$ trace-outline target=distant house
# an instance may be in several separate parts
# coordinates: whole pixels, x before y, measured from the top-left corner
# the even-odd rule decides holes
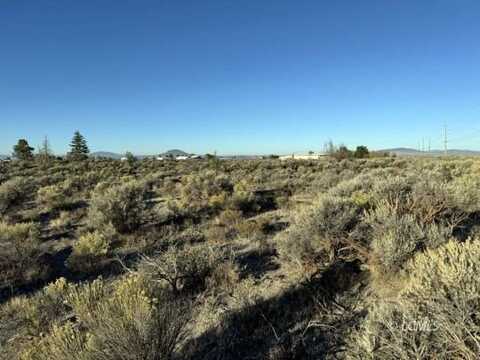
[[[184,156],[183,155],[175,157],[175,160],[185,160],[189,159],[189,156]]]
[[[129,159],[126,157],[121,157],[120,160],[122,161],[126,161]]]
[[[324,158],[328,156],[328,154],[322,153],[309,153],[307,154],[295,154],[280,156],[279,159],[284,161],[287,160],[318,160]]]
[[[164,159],[164,157],[160,156],[156,157],[156,160],[161,161],[165,160]]]

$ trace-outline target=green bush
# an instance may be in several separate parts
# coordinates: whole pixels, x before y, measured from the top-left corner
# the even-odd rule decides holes
[[[32,223],[19,224],[11,225],[4,222],[0,222],[0,287],[13,286],[41,279],[45,276],[47,269],[38,260],[40,253],[39,249],[40,241],[38,226]]]
[[[191,315],[191,307],[188,301],[175,300],[165,291],[154,286],[154,284],[137,275],[132,275],[115,283],[109,291],[102,282],[97,280],[93,285],[74,287],[66,302],[72,306],[81,323],[56,324],[46,336],[34,338],[21,353],[21,359],[30,360],[70,359],[89,360],[133,359],[152,360],[166,360],[171,359],[179,344],[183,340],[186,333],[186,327]]]
[[[100,229],[109,224],[113,225],[116,231],[123,233],[129,233],[139,228],[146,214],[147,208],[148,190],[145,184],[139,181],[130,181],[130,182],[105,189],[101,185],[93,194],[88,214],[88,224],[91,229]]]
[[[100,261],[106,257],[110,249],[115,234],[115,230],[111,226],[107,225],[104,229],[82,235],[74,244],[72,253],[68,259],[68,265],[72,270],[79,271],[88,271],[93,270],[98,266]]]
[[[0,215],[5,214],[15,206],[20,205],[28,196],[33,187],[29,179],[23,178],[14,178],[1,184],[0,185]]]
[[[14,298],[4,305],[0,311],[3,319],[7,319],[13,317],[10,315],[15,315],[22,327],[15,330],[22,332],[22,335],[39,336],[47,330],[53,323],[58,323],[68,310],[65,304],[69,286],[64,278],[60,278],[55,282],[48,285],[40,291],[29,297],[21,296]]]
[[[70,199],[71,194],[63,187],[63,184],[57,184],[40,188],[37,193],[37,203],[45,209],[48,210],[52,210],[61,209],[65,208]]]
[[[223,174],[218,175],[215,171],[209,170],[198,174],[186,176],[182,182],[180,193],[181,203],[182,205],[196,210],[221,208],[225,206],[227,198],[233,191],[233,186],[229,178]]]
[[[335,255],[337,249],[343,240],[347,239],[350,231],[352,231],[359,220],[361,212],[361,208],[354,203],[351,199],[328,196],[322,196],[308,209],[298,214],[295,219],[293,224],[285,233],[281,234],[280,245],[281,252],[288,257],[292,257],[302,262],[314,262],[319,261],[319,265],[323,265],[329,262]]]

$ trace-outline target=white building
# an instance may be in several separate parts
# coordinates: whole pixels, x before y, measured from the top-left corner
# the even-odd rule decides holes
[[[293,154],[281,156],[280,155],[279,159],[284,161],[287,160],[319,160],[328,156],[327,154],[323,153],[309,153],[307,154]]]

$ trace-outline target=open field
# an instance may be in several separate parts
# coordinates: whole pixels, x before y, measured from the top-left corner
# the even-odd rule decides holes
[[[480,351],[480,158],[393,158],[303,161],[258,160],[224,161],[214,159],[175,161],[60,160],[0,162],[0,359],[48,360],[53,359],[104,360],[211,359],[479,359]]]

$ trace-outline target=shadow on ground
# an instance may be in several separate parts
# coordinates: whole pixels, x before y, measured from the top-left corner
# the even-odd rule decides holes
[[[259,279],[268,272],[278,270],[280,266],[277,261],[277,254],[274,250],[270,251],[261,251],[257,249],[253,249],[244,253],[235,260],[239,266],[240,272],[240,278],[243,279],[249,277],[253,277]]]
[[[276,297],[247,304],[239,311],[233,311],[225,314],[221,324],[186,344],[181,359],[200,360],[272,359],[339,359],[345,348],[345,336],[362,318],[350,308],[348,301],[338,304],[337,299],[355,288],[357,293],[363,277],[357,264],[349,263],[341,263],[333,266],[320,277],[308,283],[295,286]]]

